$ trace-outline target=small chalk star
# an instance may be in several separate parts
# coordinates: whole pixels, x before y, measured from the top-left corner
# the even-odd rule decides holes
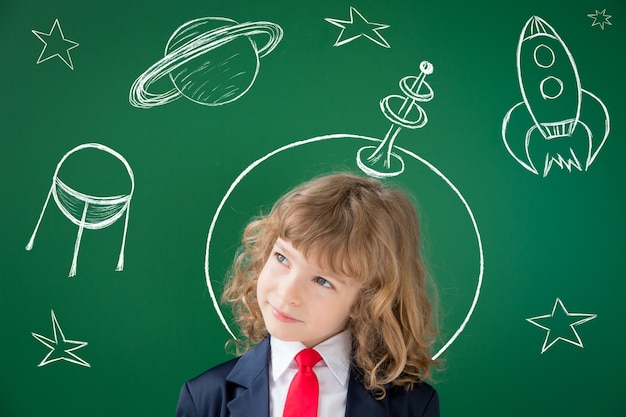
[[[350,9],[350,20],[344,20],[329,18],[325,18],[326,21],[342,29],[334,45],[335,47],[343,45],[363,36],[381,46],[386,48],[390,48],[390,46],[383,36],[378,31],[388,28],[389,25],[377,23],[369,22],[358,10],[351,6]],[[355,15],[357,18],[355,21]]]
[[[37,64],[44,62],[56,56],[62,60],[69,68],[73,70],[73,63],[69,51],[79,46],[77,42],[65,38],[58,19],[55,20],[49,33],[41,32],[33,29],[32,32],[44,45],[42,50],[37,60]]]
[[[54,339],[51,339],[36,333],[32,332],[32,336],[51,350],[38,365],[38,367],[44,366],[55,361],[64,360],[81,366],[90,367],[90,364],[75,354],[74,351],[82,348],[88,344],[87,342],[66,339],[53,310],[51,310],[51,314]]]
[[[583,343],[575,327],[596,318],[597,314],[579,313],[570,313],[559,298],[557,297],[551,313],[526,319],[530,323],[547,331],[541,351],[542,354],[560,340],[574,345],[583,348]],[[561,308],[557,310],[557,305]]]
[[[606,8],[601,11],[595,10],[595,13],[591,13],[587,15],[588,17],[593,19],[592,27],[598,25],[599,25],[602,30],[604,30],[604,26],[605,24],[611,26],[612,26],[612,24],[609,19],[613,16],[606,14]]]

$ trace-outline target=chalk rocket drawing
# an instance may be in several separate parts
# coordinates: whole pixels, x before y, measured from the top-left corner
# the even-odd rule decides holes
[[[70,69],[74,69],[70,53],[71,50],[79,46],[80,44],[69,39],[65,38],[58,19],[55,20],[49,33],[33,30],[31,31],[44,45],[42,50],[37,60],[37,65],[52,58],[57,57],[63,61]]]
[[[367,146],[360,149],[357,155],[357,165],[368,175],[379,178],[395,176],[401,174],[404,170],[404,162],[398,154],[393,152],[395,139],[402,128],[415,129],[423,127],[428,121],[426,113],[417,102],[431,101],[434,96],[433,90],[425,80],[425,76],[433,73],[433,65],[426,60],[420,63],[420,76],[407,76],[402,79],[399,84],[404,95],[390,95],[380,101],[380,107],[382,112],[388,120],[392,122],[383,141],[377,146]],[[392,100],[397,103],[394,110],[391,104]],[[412,112],[418,114],[413,117]],[[423,88],[425,92],[421,93]]]
[[[569,171],[574,168],[580,171],[587,170],[593,162],[607,139],[610,129],[609,113],[603,102],[595,95],[581,87],[579,75],[573,56],[554,28],[541,18],[534,16],[528,20],[521,33],[517,49],[517,68],[519,85],[523,100],[511,108],[504,117],[502,125],[502,135],[506,149],[517,162],[530,172],[547,176],[554,164]]]
[[[375,43],[386,48],[390,48],[389,44],[383,36],[378,31],[389,28],[389,25],[370,22],[355,8],[351,6],[350,9],[350,20],[343,20],[331,18],[325,18],[326,21],[342,29],[338,37],[333,46],[337,47],[348,43],[362,36],[363,36]]]
[[[85,228],[93,230],[103,229],[115,222],[126,213],[122,241],[116,271],[122,271],[124,264],[124,252],[129,216],[130,204],[134,189],[134,174],[129,164],[120,154],[108,147],[97,143],[88,143],[76,147],[63,156],[58,164],[54,173],[50,190],[47,196],[35,228],[25,249],[30,251],[33,247],[36,235],[51,196],[52,195],[59,209],[73,223],[79,227],[74,250],[69,276],[73,278],[76,274],[78,254],[82,235]],[[59,171],[68,157],[84,149],[93,149],[108,153],[118,159],[125,167],[129,176],[130,184],[130,190],[125,194],[101,197],[85,194],[73,189],[59,178]]]
[[[252,86],[259,71],[259,60],[272,52],[281,40],[283,35],[282,28],[274,23],[264,21],[240,23],[228,18],[218,17],[206,17],[190,21],[179,27],[172,35],[166,45],[164,57],[151,66],[137,78],[131,87],[129,95],[129,103],[136,107],[145,109],[169,103],[183,96],[196,103],[208,106],[218,106],[232,102],[244,95]],[[164,93],[150,93],[151,85],[166,76],[170,78],[174,88]],[[264,34],[270,39],[259,49],[253,37]]]
[[[54,362],[62,360],[86,367],[90,367],[90,364],[81,358],[74,352],[88,345],[88,342],[67,339],[64,334],[60,326],[53,309],[51,312],[53,335],[53,339],[49,338],[37,333],[31,332],[32,336],[41,343],[50,349],[48,353],[38,365],[39,368]]]
[[[574,345],[583,348],[583,343],[575,327],[596,318],[597,314],[579,313],[570,313],[559,298],[557,298],[550,314],[538,316],[526,319],[527,321],[536,326],[547,331],[541,351],[542,354],[560,340]],[[563,324],[564,319],[567,324]]]
[[[477,244],[479,257],[478,262],[478,274],[476,288],[469,309],[458,328],[433,357],[438,358],[461,334],[472,315],[479,298],[483,280],[484,262],[484,257],[481,238],[476,220],[468,203],[456,186],[439,170],[429,162],[412,152],[393,144],[393,140],[401,127],[416,128],[423,126],[427,120],[426,116],[422,109],[414,101],[425,101],[432,98],[432,91],[423,78],[432,71],[432,65],[424,61],[420,66],[422,73],[416,77],[405,77],[400,84],[402,89],[406,96],[391,96],[381,101],[381,112],[393,122],[385,141],[363,135],[345,134],[334,134],[321,136],[291,143],[277,149],[256,160],[243,170],[230,186],[225,195],[220,202],[213,217],[209,228],[205,256],[205,275],[207,287],[215,310],[227,332],[236,339],[221,310],[219,302],[214,290],[210,273],[210,250],[214,231],[222,210],[227,204],[229,198],[240,182],[256,168],[266,161],[279,154],[301,146],[306,146],[325,141],[346,140],[373,143],[374,145],[361,148],[358,152],[359,156],[366,151],[381,149],[382,156],[390,155],[398,161],[403,161],[403,158],[411,158],[424,165],[444,182],[461,202],[471,221]],[[381,177],[397,175],[401,172],[379,172],[376,166],[363,169],[365,173],[371,176]],[[398,112],[393,111],[389,101],[402,98],[404,104]],[[420,115],[416,119],[406,118],[411,110],[415,111]],[[428,93],[419,95],[420,87],[426,88]],[[366,165],[367,161],[357,159],[357,165]]]
[[[605,24],[611,26],[612,24],[609,19],[613,16],[606,14],[606,9],[604,9],[600,12],[597,10],[595,10],[595,13],[591,13],[587,15],[589,18],[593,19],[593,21],[591,27],[599,25],[602,30],[604,30],[604,26]]]

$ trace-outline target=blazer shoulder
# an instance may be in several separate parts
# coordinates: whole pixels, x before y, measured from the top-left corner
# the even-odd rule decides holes
[[[206,371],[184,384],[181,390],[176,417],[222,417],[227,415],[231,412],[238,415],[245,415],[247,408],[254,407],[269,410],[268,397],[269,388],[268,365],[270,345],[267,338],[240,357],[229,360]]]
[[[359,417],[365,415],[374,417],[440,417],[439,398],[435,389],[426,382],[419,382],[414,384],[411,389],[392,385],[385,386],[386,396],[378,401],[374,392],[367,390],[364,386],[362,378],[363,373],[356,365],[352,366],[350,383],[348,390],[346,409],[346,416],[353,417]]]
[[[425,382],[418,382],[410,390],[400,387],[390,387],[387,391],[387,396],[386,398],[390,415],[416,416],[427,417],[440,417],[439,397],[437,392],[432,386]]]
[[[217,365],[205,371],[204,372],[188,381],[187,384],[192,387],[200,386],[204,387],[209,386],[224,385],[227,377],[241,357],[237,357]]]
[[[235,358],[213,367],[185,383],[181,389],[176,412],[176,417],[202,417],[223,416],[226,409],[226,404],[233,395],[227,383],[227,377],[234,366],[238,363],[239,358]]]

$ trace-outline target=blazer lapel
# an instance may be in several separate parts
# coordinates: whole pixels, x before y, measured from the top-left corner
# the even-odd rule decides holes
[[[242,356],[227,377],[227,381],[239,385],[239,389],[235,390],[234,398],[226,404],[233,417],[247,417],[251,415],[262,417],[269,417],[269,374],[268,370],[270,353],[270,347],[269,340],[267,337],[258,345]]]
[[[366,390],[359,379],[357,370],[352,368],[350,372],[350,377],[347,396],[345,417],[360,417],[364,416],[373,417],[382,417],[387,415],[386,411],[381,402],[376,400],[369,391]]]

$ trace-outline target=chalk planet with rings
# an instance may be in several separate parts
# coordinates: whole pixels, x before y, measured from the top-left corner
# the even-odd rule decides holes
[[[168,40],[163,58],[152,65],[134,81],[129,94],[129,101],[132,106],[140,108],[149,108],[170,103],[183,96],[196,103],[208,106],[218,106],[232,102],[244,95],[252,87],[259,71],[260,59],[271,53],[282,39],[283,31],[279,25],[264,21],[240,23],[228,18],[218,17],[204,17],[187,22],[178,28]],[[168,75],[174,87],[163,93],[151,92],[151,86]],[[268,38],[262,47],[258,47],[255,38],[259,35],[264,35]]]

